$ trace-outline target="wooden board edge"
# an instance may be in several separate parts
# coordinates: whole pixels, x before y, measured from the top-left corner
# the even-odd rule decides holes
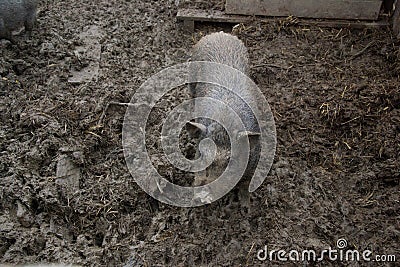
[[[228,15],[220,11],[216,11],[196,9],[191,9],[186,8],[182,9],[179,9],[176,18],[181,21],[183,21],[189,31],[194,31],[194,22],[203,22],[226,23],[230,23],[235,24],[244,23],[255,19],[268,22],[269,21],[273,22],[279,20],[287,18],[285,17],[270,17],[256,16],[234,15]],[[354,28],[376,28],[389,27],[391,22],[384,20],[374,22],[368,21],[340,20],[324,19],[298,19],[298,24],[304,26],[308,25],[331,28],[341,28],[345,27]]]
[[[397,39],[400,39],[400,0],[397,0],[395,6],[395,10],[392,19],[393,28],[393,32],[394,34]]]
[[[279,16],[290,16],[292,15],[301,18],[325,19],[368,20],[377,20],[379,15],[383,0],[354,0],[352,1],[344,0],[271,0],[226,0],[225,7],[226,14],[239,15]]]

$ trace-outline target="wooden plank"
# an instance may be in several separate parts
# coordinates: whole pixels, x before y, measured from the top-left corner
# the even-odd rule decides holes
[[[394,14],[392,20],[393,18],[393,31],[395,36],[399,39],[400,39],[400,0],[398,0],[395,5],[395,9]]]
[[[216,11],[196,9],[178,9],[177,19],[184,22],[185,29],[189,30],[194,30],[194,22],[203,22],[226,23],[230,23],[234,24],[245,23],[255,19],[254,17],[239,15],[227,15],[220,11]],[[390,25],[390,23],[386,21],[381,21],[373,22],[365,21],[343,20],[328,20],[306,19],[298,19],[297,23],[302,26],[311,25],[322,27],[335,27],[340,28],[344,27],[355,28],[375,28],[386,27]],[[275,21],[280,18],[273,18],[257,17],[257,19],[268,22],[269,21]],[[186,26],[190,25],[191,29]]]
[[[189,9],[183,8],[185,9],[180,9],[178,10],[177,19],[184,21],[187,20],[206,22],[232,23],[244,23],[244,22],[252,20],[252,18],[248,16],[238,15],[227,15],[220,11],[214,10],[191,9]]]
[[[226,13],[229,14],[252,15],[275,16],[288,16],[292,15],[297,17],[308,18],[322,18],[343,19],[374,20],[378,19],[379,14],[382,3],[382,0],[226,0]]]
[[[231,23],[235,24],[239,23],[243,23],[250,20],[251,18],[247,16],[230,15],[226,15],[220,11],[205,10],[197,9],[179,9],[177,15],[177,19],[183,22],[183,27],[185,31],[193,32],[195,28],[195,22],[203,22],[226,23]]]

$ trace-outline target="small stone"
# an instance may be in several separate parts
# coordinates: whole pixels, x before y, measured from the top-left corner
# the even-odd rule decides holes
[[[66,155],[64,155],[60,157],[60,158],[57,165],[57,170],[56,177],[57,175],[56,183],[60,185],[63,189],[67,195],[71,195],[75,193],[79,188],[79,180],[80,182],[81,173],[80,168],[76,166],[72,160]]]
[[[17,216],[18,220],[21,224],[23,226],[28,228],[29,227],[34,223],[34,220],[32,215],[29,211],[25,206],[24,204],[23,204],[19,201],[17,201]]]

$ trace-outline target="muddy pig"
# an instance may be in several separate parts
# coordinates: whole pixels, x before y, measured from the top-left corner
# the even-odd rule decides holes
[[[205,118],[200,118],[188,124],[188,129],[191,134],[197,133],[199,140],[205,138],[209,138],[213,140],[217,147],[217,151],[213,163],[205,170],[195,174],[195,178],[194,185],[198,186],[210,183],[221,175],[227,166],[231,155],[231,142],[236,142],[235,138],[248,138],[250,147],[248,164],[244,174],[237,187],[239,196],[239,200],[244,206],[249,207],[249,197],[248,186],[258,163],[261,148],[259,143],[260,133],[260,127],[250,106],[255,106],[256,100],[243,80],[243,76],[237,75],[228,71],[228,73],[216,74],[221,76],[220,78],[228,81],[233,86],[230,91],[221,86],[203,83],[193,83],[188,86],[193,98],[202,97],[209,97],[220,101],[227,104],[240,118],[245,128],[245,132],[230,139],[224,127],[215,121]],[[223,32],[217,32],[204,37],[194,46],[192,53],[191,61],[203,61],[214,62],[224,64],[234,68],[247,75],[248,71],[248,51],[244,44],[237,37]],[[208,107],[198,106],[195,101],[195,109],[202,109],[206,113],[208,117],[213,117],[217,111],[211,106]],[[196,156],[201,156],[198,150]]]
[[[24,26],[29,35],[32,31],[36,18],[36,14],[37,4],[38,0],[0,0],[0,39],[7,39],[12,41],[12,31],[17,30]]]

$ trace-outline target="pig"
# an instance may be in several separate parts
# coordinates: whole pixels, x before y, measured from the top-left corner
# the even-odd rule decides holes
[[[248,138],[250,147],[248,165],[241,180],[237,186],[239,200],[245,207],[249,208],[250,202],[250,196],[248,190],[248,186],[256,168],[260,155],[260,128],[251,106],[255,106],[257,101],[245,83],[237,80],[244,77],[230,73],[222,74],[224,80],[233,81],[229,83],[234,85],[231,92],[221,86],[203,83],[191,83],[188,87],[193,98],[204,97],[209,97],[225,103],[235,111],[242,121],[246,131],[230,139],[224,127],[215,121],[205,118],[199,118],[188,123],[187,127],[192,136],[198,136],[198,140],[205,138],[209,138],[213,140],[217,147],[217,152],[213,162],[206,170],[195,173],[194,186],[198,186],[210,183],[221,175],[227,166],[231,153],[231,142],[236,142],[235,138]],[[249,70],[249,66],[248,52],[243,42],[236,37],[230,34],[222,32],[218,32],[203,37],[194,47],[192,52],[191,61],[205,61],[223,64],[236,69],[247,75]],[[197,106],[195,101],[195,109],[202,109],[209,117],[213,117],[217,111],[213,106],[206,107],[202,106]],[[202,156],[197,147],[196,157]]]
[[[18,30],[24,25],[26,32],[30,35],[33,29],[36,20],[37,4],[38,0],[0,0],[0,39],[6,39],[13,42],[12,31]]]

